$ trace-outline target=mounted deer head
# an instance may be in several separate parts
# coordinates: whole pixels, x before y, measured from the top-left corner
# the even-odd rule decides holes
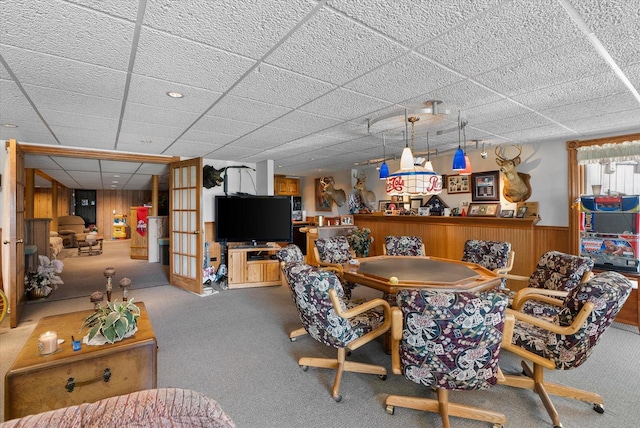
[[[376,196],[373,191],[367,190],[366,186],[366,182],[367,178],[366,171],[360,176],[354,174],[353,176],[357,181],[355,185],[354,184],[355,193],[360,196],[361,201],[365,208],[369,210],[373,210],[373,205],[376,200]]]
[[[506,200],[510,202],[522,202],[527,200],[531,195],[532,190],[530,184],[530,175],[528,174],[517,172],[516,168],[521,162],[522,146],[515,146],[519,153],[514,157],[510,159],[505,157],[505,151],[504,147],[497,146],[495,150],[496,156],[496,163],[500,166],[499,170],[503,173],[504,177],[503,194]]]
[[[343,189],[334,189],[334,180],[330,177],[321,177],[320,183],[323,187],[323,192],[327,194],[331,200],[335,202],[338,207],[340,207],[345,203],[346,199],[346,195]]]

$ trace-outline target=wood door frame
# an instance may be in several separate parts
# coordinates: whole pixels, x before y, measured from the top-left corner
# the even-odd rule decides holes
[[[174,162],[170,166],[170,192],[169,227],[170,245],[169,249],[170,269],[170,284],[174,285],[197,294],[203,294],[203,257],[204,223],[202,218],[203,158],[193,158]],[[187,201],[187,206],[183,206],[186,199],[177,193],[186,191],[187,196],[190,188],[195,188],[195,201]],[[189,223],[188,219],[191,212],[195,212],[195,222],[188,230],[184,223]],[[195,183],[190,183],[188,171],[190,167],[195,167]],[[191,236],[195,236],[195,253],[191,252],[189,243]],[[188,170],[186,176],[182,173],[183,168]],[[176,225],[176,220],[183,223]],[[190,264],[193,259],[195,264]],[[184,183],[184,179],[189,182]],[[178,265],[174,262],[178,260]]]
[[[7,148],[11,148],[12,143],[23,155],[30,154],[35,155],[69,157],[75,158],[133,162],[155,163],[168,165],[181,159],[177,156],[150,155],[121,152],[107,152],[76,148],[70,149],[53,146],[29,144],[21,144],[14,139],[7,141]],[[9,297],[10,324],[11,328],[16,327],[19,321],[20,305],[24,302],[22,293],[18,296],[17,274],[16,269],[19,256],[14,249],[16,245],[16,236],[20,236],[24,239],[25,225],[18,222],[15,215],[10,215],[10,229],[19,228],[21,229],[21,235],[10,230],[8,238],[5,245],[9,245],[8,257],[9,267],[9,273],[5,289]],[[2,190],[9,192],[9,198],[10,204],[7,208],[8,212],[15,213],[16,207],[16,182],[11,182]],[[18,172],[16,162],[10,162],[10,175],[15,177]],[[24,249],[22,245],[22,252],[21,258],[24,264]],[[25,173],[24,165],[22,165],[22,173]],[[12,168],[17,168],[14,173]]]
[[[578,164],[577,156],[578,148],[588,146],[607,144],[619,144],[627,141],[640,140],[640,133],[630,134],[586,140],[571,140],[566,142],[566,147],[568,154],[568,188],[569,224],[569,230],[570,246],[572,253],[576,255],[580,253],[580,212],[576,205],[576,202],[584,192],[584,183],[585,167]]]

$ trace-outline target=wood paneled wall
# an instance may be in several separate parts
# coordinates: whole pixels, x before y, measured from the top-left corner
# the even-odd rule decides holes
[[[515,253],[514,267],[512,273],[528,277],[534,270],[541,255],[547,251],[554,250],[569,252],[568,228],[536,226],[536,219],[469,218],[471,217],[403,216],[354,215],[355,226],[370,228],[374,239],[370,255],[382,255],[385,235],[411,235],[420,236],[424,242],[427,255],[458,260],[461,259],[465,242],[469,239],[504,241],[510,242]],[[508,286],[512,289],[520,289],[528,284],[510,280]]]
[[[96,221],[99,231],[104,234],[105,239],[110,239],[112,234],[113,218],[113,212],[119,215],[129,215],[129,211],[132,206],[140,206],[151,201],[151,191],[107,190],[96,190]],[[34,218],[57,218],[57,217],[70,214],[73,203],[72,190],[68,189],[59,189],[58,196],[57,213],[52,213],[51,200],[51,188],[36,188],[34,194]]]

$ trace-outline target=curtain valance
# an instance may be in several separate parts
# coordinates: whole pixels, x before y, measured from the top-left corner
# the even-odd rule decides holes
[[[620,143],[609,143],[596,146],[584,146],[577,148],[577,159],[579,164],[582,165],[592,163],[599,163],[603,160],[618,162],[633,160],[640,161],[640,140],[633,140]]]

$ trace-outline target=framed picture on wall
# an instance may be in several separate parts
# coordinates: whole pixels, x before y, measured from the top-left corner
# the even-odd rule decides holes
[[[447,193],[451,194],[464,193],[471,193],[470,181],[470,177],[467,175],[447,175],[445,180],[446,185]]]
[[[379,203],[378,211],[380,211],[384,212],[387,208],[387,204],[388,204],[392,201],[388,200],[380,200]]]
[[[470,203],[469,206],[468,216],[485,217],[497,217],[500,212],[500,203]]]
[[[331,205],[332,201],[329,197],[324,191],[324,186],[321,181],[333,179],[330,177],[324,177],[322,178],[315,178],[315,197],[316,211],[332,211]]]
[[[500,195],[500,189],[499,170],[486,172],[476,173],[471,173],[472,195],[472,201],[499,201]]]

